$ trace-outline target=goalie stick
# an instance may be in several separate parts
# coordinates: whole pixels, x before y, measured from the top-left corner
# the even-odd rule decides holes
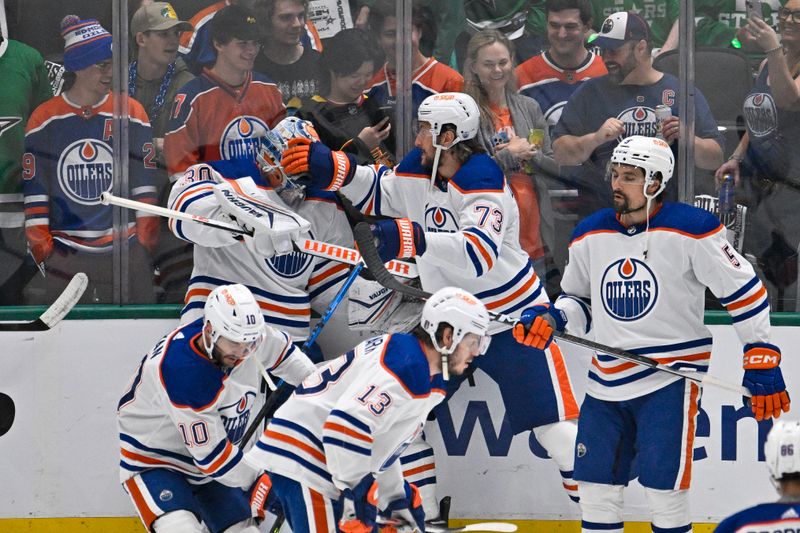
[[[6,321],[0,322],[0,331],[45,331],[51,329],[64,318],[80,299],[88,284],[88,278],[85,273],[80,272],[75,274],[67,286],[58,297],[43,314],[36,319],[31,321]]]
[[[453,528],[425,523],[425,529],[426,533],[458,533],[481,532],[513,533],[518,530],[517,525],[503,522],[481,522]],[[416,527],[390,519],[386,520],[379,519],[378,524],[382,530],[386,526],[394,528],[397,532],[402,532],[406,531],[415,533],[419,531]]]
[[[643,366],[674,375],[697,383],[702,386],[711,385],[748,397],[752,396],[750,391],[742,386],[729,383],[709,375],[676,369],[648,357],[605,345],[566,333],[554,331],[553,335],[563,341],[597,351]],[[366,265],[377,282],[386,287],[413,298],[425,300],[431,296],[429,292],[405,285],[397,280],[385,269],[380,268],[383,264],[379,256],[375,243],[375,238],[366,222],[360,222],[355,227],[353,231],[355,239]],[[494,321],[512,326],[516,325],[519,320],[504,314],[489,311],[490,318]]]
[[[235,224],[219,220],[214,220],[199,216],[116,196],[110,193],[104,192],[99,199],[103,205],[114,205],[129,209],[169,218],[193,222],[244,236],[253,234]],[[299,252],[327,259],[352,265],[362,264],[362,257],[358,250],[311,239],[300,239],[294,242],[295,248]],[[414,279],[418,277],[418,272],[415,264],[408,262],[395,260],[387,263],[384,268],[397,276],[409,279]]]

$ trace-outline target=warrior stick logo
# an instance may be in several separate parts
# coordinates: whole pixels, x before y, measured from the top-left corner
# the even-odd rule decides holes
[[[21,117],[0,117],[0,136],[2,136],[5,132],[9,130],[21,121]]]
[[[601,284],[601,301],[606,312],[611,316],[622,321],[632,321],[641,318],[651,311],[655,304],[658,296],[658,285],[654,273],[644,262],[634,258],[622,258],[611,264],[604,273]]]

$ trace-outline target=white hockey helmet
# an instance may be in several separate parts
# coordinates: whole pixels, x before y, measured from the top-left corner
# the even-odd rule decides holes
[[[479,354],[484,354],[488,348],[491,339],[488,333],[489,315],[485,305],[478,299],[469,293],[457,287],[446,287],[437,291],[429,297],[423,308],[420,322],[423,330],[427,332],[431,339],[434,347],[442,356],[444,378],[448,380],[447,365],[447,356],[453,353],[466,334],[471,333],[478,335],[480,339]],[[449,324],[453,329],[453,342],[449,348],[441,347],[435,337],[441,323]]]
[[[248,344],[248,353],[254,352],[265,338],[265,324],[261,310],[251,291],[243,285],[239,284],[219,286],[210,293],[204,307],[204,326],[210,325],[211,341],[208,345],[204,334],[203,339],[204,346],[210,356],[217,341],[221,336],[235,343]]]
[[[674,167],[674,157],[669,145],[664,140],[654,137],[634,135],[623,139],[612,152],[611,164],[623,164],[642,168],[645,175],[645,181],[643,187],[646,197],[651,198],[656,196],[664,190],[673,173]],[[661,174],[660,189],[651,195],[647,195],[647,189],[654,181],[657,172]]]
[[[466,93],[446,92],[432,95],[424,99],[418,109],[417,117],[419,122],[426,122],[430,124],[433,137],[433,145],[438,148],[447,149],[461,141],[471,139],[476,136],[479,129],[480,111],[474,99]],[[439,135],[446,124],[453,124],[456,129],[456,138],[450,146],[446,147],[437,144]]]
[[[775,422],[767,437],[764,447],[766,465],[774,482],[781,480],[786,474],[800,474],[800,421],[779,420]]]

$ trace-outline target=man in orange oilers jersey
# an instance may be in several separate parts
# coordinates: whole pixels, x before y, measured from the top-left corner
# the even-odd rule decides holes
[[[230,5],[217,12],[211,23],[211,36],[217,56],[212,68],[204,68],[200,76],[180,89],[173,102],[172,116],[164,142],[165,155],[168,171],[173,182],[189,167],[200,162],[243,158],[254,160],[267,132],[285,116],[285,110],[280,93],[274,83],[261,75],[251,71],[260,46],[261,33],[255,15],[239,5]]]

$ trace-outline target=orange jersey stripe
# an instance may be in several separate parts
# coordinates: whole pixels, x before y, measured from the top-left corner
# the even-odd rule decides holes
[[[313,277],[308,280],[308,285],[314,285],[327,278],[342,271],[350,268],[350,265],[341,263]]]
[[[538,278],[535,273],[531,275],[528,281],[512,294],[501,299],[490,303],[485,304],[488,310],[495,309],[513,300],[528,290],[535,282]]]
[[[746,299],[735,302],[727,306],[728,312],[745,307],[751,304],[760,299],[765,295],[766,291],[765,287],[762,285],[760,289],[755,293]]]
[[[435,464],[431,463],[407,470],[402,471],[402,476],[406,477],[423,472],[430,470],[435,470]]]
[[[327,429],[333,431],[339,432],[357,439],[371,444],[374,440],[370,437],[357,432],[356,431],[336,423],[330,422],[325,422],[322,429]]]
[[[468,233],[464,233],[464,235],[479,251],[487,263],[488,270],[493,267],[493,261],[491,257],[477,237],[473,235]]]
[[[281,441],[301,449],[322,463],[326,465],[326,459],[323,453],[317,449],[293,437],[267,429],[263,435],[269,438]]]

